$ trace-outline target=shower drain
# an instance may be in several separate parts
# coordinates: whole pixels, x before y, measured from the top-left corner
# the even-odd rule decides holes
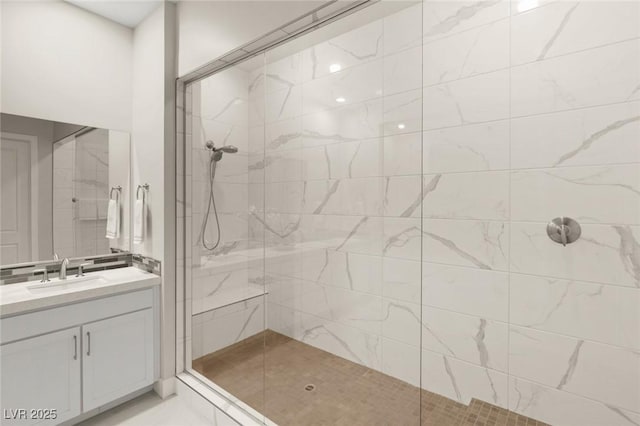
[[[305,391],[311,391],[315,390],[315,385],[313,384],[307,384],[304,388]]]

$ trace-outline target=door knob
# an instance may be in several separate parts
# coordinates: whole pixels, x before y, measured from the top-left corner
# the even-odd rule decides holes
[[[581,227],[574,219],[567,217],[557,217],[547,224],[547,233],[551,240],[565,246],[576,241],[581,236]]]

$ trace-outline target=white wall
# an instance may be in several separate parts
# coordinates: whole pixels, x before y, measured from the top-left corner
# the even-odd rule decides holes
[[[180,1],[178,5],[178,75],[183,75],[211,61],[221,55],[257,38],[274,29],[320,6],[325,1],[209,1],[205,2],[191,1]]]
[[[129,131],[131,126],[131,84],[132,30],[128,28],[63,2],[10,2],[1,2],[2,67],[1,78],[1,111],[8,113],[50,120],[82,124],[97,127]]]
[[[175,296],[175,274],[173,266],[175,262],[175,147],[175,5],[166,2],[135,28],[133,38],[133,89],[132,130],[132,192],[134,196],[138,184],[148,183],[147,204],[147,224],[143,243],[132,246],[133,251],[162,261],[163,286],[162,291],[162,306],[161,377],[166,378],[175,375]]]

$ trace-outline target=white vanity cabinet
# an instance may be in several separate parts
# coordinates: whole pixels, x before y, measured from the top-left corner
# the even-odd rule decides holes
[[[1,424],[31,425],[36,424],[57,424],[65,420],[73,418],[81,413],[81,395],[80,380],[81,374],[80,327],[75,327],[70,329],[49,333],[0,346],[1,385],[2,417]],[[56,411],[46,413],[47,408]],[[40,412],[31,412],[40,408]]]
[[[0,425],[43,425],[58,424],[105,405],[152,385],[158,376],[158,336],[157,287],[100,298],[4,318],[0,322],[0,365],[1,387],[0,402],[2,414]],[[44,419],[46,413],[30,411],[37,410],[55,410],[55,418]]]
[[[107,319],[82,326],[83,346],[82,378],[83,388],[83,410],[87,411],[105,404],[153,383],[154,379],[153,324],[153,314],[151,309],[144,310]]]

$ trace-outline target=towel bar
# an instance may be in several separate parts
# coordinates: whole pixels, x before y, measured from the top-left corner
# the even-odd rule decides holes
[[[146,191],[150,190],[149,189],[149,184],[147,183],[144,184],[140,185],[137,186],[136,195],[136,200],[139,200],[140,198],[140,194],[139,196],[140,189],[144,189],[143,190],[142,196],[144,201]]]

